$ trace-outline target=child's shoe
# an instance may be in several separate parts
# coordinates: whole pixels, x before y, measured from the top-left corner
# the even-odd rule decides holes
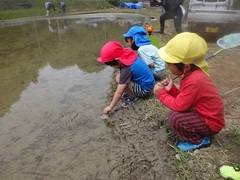
[[[139,99],[136,97],[132,97],[128,95],[130,97],[125,98],[124,101],[124,102],[121,106],[125,108],[126,108],[130,105],[137,101]]]
[[[164,33],[164,29],[162,28],[161,27],[159,33],[162,34]]]
[[[224,165],[219,168],[220,174],[224,179],[233,180],[240,180],[240,167],[236,167]]]
[[[192,143],[188,141],[184,141],[180,142],[177,146],[180,150],[184,151],[188,151],[198,149],[203,147],[207,147],[210,146],[211,142],[210,138],[209,137],[205,137],[201,143],[199,144],[192,144]]]
[[[125,92],[122,94],[122,98],[125,100],[130,97],[132,96],[127,95],[129,94]]]

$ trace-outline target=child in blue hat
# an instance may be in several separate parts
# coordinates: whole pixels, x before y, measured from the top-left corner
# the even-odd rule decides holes
[[[123,34],[123,38],[124,36],[126,41],[131,47],[133,51],[134,50],[137,51],[139,56],[148,66],[151,70],[153,74],[155,79],[158,80],[163,78],[165,73],[165,63],[158,55],[158,49],[153,44],[152,46],[151,40],[146,37],[147,33],[147,32],[143,27],[139,26],[133,26],[133,27],[129,29],[129,31],[125,34]]]

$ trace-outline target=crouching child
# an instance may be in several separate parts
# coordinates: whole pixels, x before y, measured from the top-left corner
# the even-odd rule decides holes
[[[127,107],[134,102],[139,98],[144,98],[150,95],[152,92],[155,82],[153,75],[151,71],[144,61],[137,57],[136,53],[132,50],[122,47],[121,43],[116,41],[109,41],[101,48],[100,57],[96,60],[99,62],[104,63],[109,66],[115,69],[119,69],[120,71],[116,76],[117,87],[112,100],[110,104],[104,108],[103,113],[106,114],[110,112],[116,105],[120,100],[122,96],[124,100],[122,107]]]
[[[154,93],[157,97],[159,101],[167,107],[171,109],[169,115],[168,120],[169,124],[175,133],[182,139],[177,146],[180,150],[187,151],[192,150],[211,145],[211,137],[220,132],[225,125],[224,116],[224,107],[223,102],[219,93],[209,76],[208,64],[205,59],[207,51],[207,45],[204,39],[194,33],[185,32],[179,34],[172,39],[163,47],[159,49],[159,56],[166,62],[171,73],[177,76],[182,76],[180,83],[180,89],[175,86],[172,78],[168,78],[156,84],[154,88]]]

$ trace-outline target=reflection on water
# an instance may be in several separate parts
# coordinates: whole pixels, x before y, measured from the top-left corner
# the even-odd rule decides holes
[[[100,72],[105,67],[96,62],[96,59],[99,55],[99,51],[104,43],[109,40],[117,40],[123,42],[122,34],[132,25],[135,23],[143,23],[143,17],[136,19],[136,15],[131,19],[126,15],[121,18],[119,15],[102,17],[100,15],[91,17],[83,16],[85,17],[77,16],[71,18],[59,19],[58,18],[52,19],[33,20],[29,22],[24,22],[25,25],[21,25],[17,21],[15,26],[10,27],[15,23],[4,23],[5,26],[10,26],[5,28],[0,28],[0,53],[1,59],[0,66],[1,70],[0,78],[1,82],[0,87],[0,92],[3,98],[0,101],[1,109],[0,116],[7,112],[12,104],[18,100],[22,91],[27,87],[30,82],[36,82],[39,70],[48,64],[55,69],[63,69],[69,66],[77,65],[79,69],[86,73]]]
[[[67,19],[60,19],[60,20],[58,19],[54,21],[52,21],[52,20],[48,18],[47,20],[49,25],[48,24],[49,30],[50,32],[54,32],[63,33],[69,29],[69,25]]]
[[[68,170],[64,176],[74,179],[80,176],[87,177],[101,164],[105,166],[104,155],[110,136],[106,135],[106,128],[99,118],[107,96],[111,79],[112,69],[98,63],[96,59],[103,44],[110,40],[117,40],[124,43],[122,35],[133,25],[143,25],[145,17],[128,14],[98,14],[96,15],[85,15],[48,18],[0,22],[0,92],[1,96],[0,103],[0,179],[16,179],[55,177],[61,173],[61,168],[70,170],[76,174],[70,177]],[[92,143],[100,136],[104,136],[101,143]],[[100,176],[104,177],[104,170],[99,170]],[[40,174],[49,166],[48,173]],[[86,157],[91,149],[91,157]],[[79,168],[74,170],[73,165]]]

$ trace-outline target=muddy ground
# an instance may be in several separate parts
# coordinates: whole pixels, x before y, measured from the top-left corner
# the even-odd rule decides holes
[[[196,150],[192,152],[181,152],[176,147],[178,140],[167,124],[167,115],[169,110],[161,105],[155,97],[153,96],[148,99],[138,101],[125,110],[120,107],[121,103],[116,107],[107,120],[101,120],[106,126],[115,140],[114,145],[105,151],[108,154],[106,172],[104,179],[115,180],[173,180],[177,179],[202,180],[208,180],[221,179],[216,171],[218,166],[222,164],[231,164],[235,165],[240,164],[240,90],[239,71],[240,63],[239,59],[240,53],[240,47],[232,49],[225,50],[209,61],[211,77],[222,95],[225,106],[225,113],[226,127],[217,135],[213,139],[212,145],[207,148]],[[61,169],[65,161],[64,157],[57,159],[53,154],[54,165],[48,164],[48,152],[43,152],[37,147],[33,147],[30,151],[32,155],[24,151],[20,158],[24,159],[35,158],[33,165],[24,161],[20,166],[13,170],[15,179],[20,179],[18,172],[22,171],[22,167],[36,167],[35,174],[29,174],[36,179],[59,179],[53,177],[60,177],[62,172],[66,171],[68,176],[62,176],[60,179],[102,179],[101,172],[87,172],[92,176],[86,177],[79,177],[78,167],[88,171],[87,167],[84,163],[80,166],[74,166],[77,162],[71,162],[63,169]],[[69,148],[64,149],[65,154],[69,153],[75,160],[77,156],[82,155],[81,148],[85,149],[85,147],[79,147],[78,141],[78,136],[74,136],[78,129],[73,130],[73,136],[67,136],[72,133],[71,125],[73,120],[79,114],[73,113],[66,114],[66,117],[60,117],[60,125],[67,124],[65,129],[58,129],[52,133],[50,126],[47,133],[55,135],[49,140],[47,136],[42,136],[39,140],[40,144],[48,145],[50,150],[52,149],[60,151],[59,146],[55,146],[53,141],[63,139],[67,142],[73,142]],[[153,25],[155,30],[158,30],[159,26],[158,20],[160,11],[157,7],[152,9],[134,10],[127,12],[136,13],[141,13],[149,17],[148,24]],[[171,19],[166,22],[166,33],[162,35],[155,33],[153,35],[157,36],[161,45],[165,45],[170,39],[176,35]],[[208,43],[210,55],[220,49],[216,43]],[[103,136],[99,136],[99,138],[94,140],[100,147],[105,145]],[[59,176],[52,176],[51,172],[59,165],[61,172],[57,171]],[[100,163],[98,158],[93,164],[97,169]],[[87,148],[90,157],[92,152],[96,153],[98,152]],[[113,93],[110,93],[106,105],[111,99]],[[70,119],[69,123],[64,123],[63,118]],[[117,87],[113,80],[112,89]],[[119,12],[119,10],[112,9],[111,12]],[[43,154],[47,154],[45,158],[43,163]],[[81,124],[86,122],[76,122],[77,125]],[[39,167],[41,161],[43,169]],[[5,165],[2,160],[0,164]],[[33,172],[30,171],[25,174],[32,173]],[[6,171],[2,168],[2,172]],[[58,117],[53,118],[58,120]],[[156,19],[149,18],[156,17]],[[63,131],[66,129],[70,131]],[[39,171],[44,173],[38,173]]]
[[[168,126],[167,121],[167,116],[168,110],[159,103],[154,96],[146,100],[139,101],[127,109],[115,108],[115,111],[111,114],[110,118],[105,121],[106,125],[111,128],[114,137],[120,145],[113,149],[112,156],[109,157],[109,162],[113,168],[109,175],[109,179],[136,179],[140,180],[153,179],[159,179],[163,180],[168,179],[221,179],[217,171],[218,167],[223,164],[240,165],[240,112],[240,90],[239,71],[240,63],[239,59],[240,53],[240,47],[231,49],[225,50],[209,61],[210,71],[211,77],[218,89],[222,97],[225,104],[225,113],[226,127],[217,135],[213,139],[212,145],[207,148],[196,150],[192,152],[181,152],[176,148],[177,140],[175,135]],[[153,35],[158,36],[161,45],[165,45],[176,33],[173,27],[172,19],[166,22],[166,33],[162,35],[155,33]],[[157,9],[141,10],[140,12],[150,17],[156,17],[156,20],[149,20],[147,23],[154,26],[155,30],[159,29],[158,18],[159,11]],[[214,42],[208,43],[209,49],[209,55],[215,52],[221,48]],[[110,100],[112,95],[109,95],[109,102]],[[115,85],[113,82],[113,90]]]

